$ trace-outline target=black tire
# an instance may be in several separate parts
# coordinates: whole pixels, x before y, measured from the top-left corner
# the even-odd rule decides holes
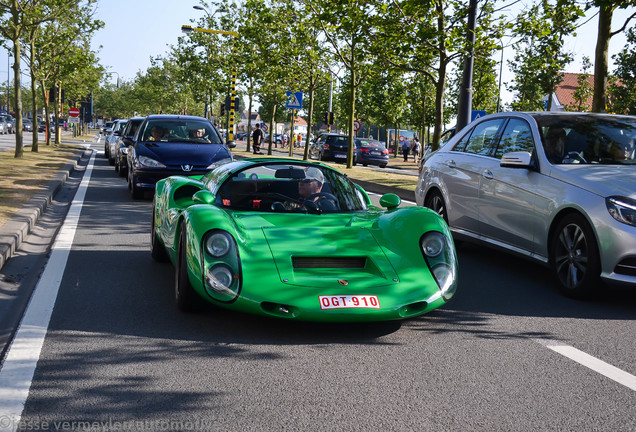
[[[121,163],[120,163],[116,165],[119,167],[118,172],[119,176],[122,177],[127,177],[127,174],[128,170],[127,165],[121,165]]]
[[[563,218],[558,224],[550,241],[550,265],[558,283],[560,291],[565,295],[572,298],[589,298],[594,288],[597,288],[600,282],[600,274],[601,270],[600,257],[596,239],[593,231],[586,219],[578,213],[572,213]]]
[[[434,191],[427,197],[425,201],[424,206],[434,211],[441,216],[448,225],[448,218],[446,205],[444,200],[440,192]]]
[[[385,164],[383,164],[378,166],[381,168],[386,168],[387,165]]]
[[[139,199],[143,198],[143,191],[139,189],[136,185],[136,180],[133,173],[129,170],[128,178],[128,182],[129,190],[130,194],[133,199]]]
[[[175,272],[175,300],[178,309],[183,312],[192,312],[195,307],[195,298],[196,294],[193,289],[189,280],[188,275],[186,253],[186,242],[185,223],[182,223],[180,231],[177,258]]]
[[[166,262],[169,258],[165,248],[163,244],[159,240],[156,233],[155,224],[155,203],[153,199],[153,209],[151,223],[151,255],[154,260],[158,262]]]

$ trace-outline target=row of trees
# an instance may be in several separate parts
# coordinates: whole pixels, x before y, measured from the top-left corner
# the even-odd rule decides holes
[[[219,3],[200,2],[202,17],[193,23],[198,27],[238,33],[237,37],[199,32],[182,36],[161,59],[152,59],[150,68],[120,86],[97,82],[108,75],[87,46],[93,31],[103,24],[91,18],[95,0],[0,0],[1,43],[11,45],[15,59],[22,57],[29,65],[33,83],[39,83],[42,92],[61,83],[68,99],[77,101],[94,89],[95,114],[106,117],[127,117],[159,112],[204,114],[211,105],[214,114],[218,114],[220,104],[230,92],[232,72],[238,75],[239,93],[247,98],[250,113],[254,102],[259,101],[261,117],[273,123],[291,115],[284,107],[288,90],[305,92],[304,114],[310,126],[320,122],[332,96],[330,90],[334,84],[333,107],[340,129],[348,130],[352,141],[353,121],[361,118],[364,123],[399,129],[414,125],[421,136],[432,127],[432,146],[437,147],[444,123],[456,115],[461,65],[465,54],[474,50],[473,108],[494,112],[498,107],[498,55],[504,35],[513,37],[516,56],[509,64],[516,77],[510,88],[516,93],[511,108],[517,110],[542,109],[544,96],[553,92],[560,81],[560,73],[573,57],[563,49],[564,36],[571,34],[586,10],[594,10],[600,15],[597,54],[593,61],[595,78],[594,111],[605,111],[608,106],[607,91],[613,92],[611,111],[634,114],[633,73],[633,48],[628,47],[618,56],[615,82],[607,84],[607,45],[613,34],[627,30],[634,13],[624,22],[612,27],[612,14],[616,9],[634,7],[635,0],[555,0],[538,0],[516,17],[504,16],[501,11],[511,5],[488,0],[480,0],[474,46],[466,45],[467,2],[463,0],[336,0],[246,0],[238,5],[229,0]],[[15,82],[19,83],[19,61],[15,62]],[[21,142],[16,144],[16,158],[21,154]],[[629,43],[636,46],[631,29]],[[348,166],[353,164],[350,150]]]
[[[0,43],[13,53],[13,106],[11,107],[16,119],[16,140],[15,157],[20,158],[23,154],[23,144],[22,125],[23,109],[21,75],[22,63],[29,71],[31,86],[30,92],[32,113],[37,113],[40,106],[44,105],[46,118],[50,117],[49,99],[54,100],[57,107],[61,101],[61,90],[63,85],[66,98],[71,101],[79,101],[98,86],[104,72],[95,53],[90,50],[91,35],[104,24],[93,17],[96,0],[0,0]],[[33,127],[33,151],[38,152],[37,127]],[[60,138],[56,133],[56,143]]]

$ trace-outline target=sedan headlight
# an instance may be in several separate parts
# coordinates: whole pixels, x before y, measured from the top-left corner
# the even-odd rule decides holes
[[[153,168],[165,168],[166,166],[160,162],[151,158],[144,156],[139,156],[138,160],[139,164],[144,165],[142,166]]]
[[[451,239],[442,233],[437,231],[431,231],[426,233],[421,237],[420,242],[421,249],[426,262],[439,288],[444,299],[448,301],[452,297],[455,292],[457,284],[457,261],[455,251]]]
[[[615,196],[606,198],[606,206],[611,216],[618,221],[632,226],[636,226],[636,200],[627,197]]]

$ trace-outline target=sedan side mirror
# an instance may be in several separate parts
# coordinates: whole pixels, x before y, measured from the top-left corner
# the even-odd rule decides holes
[[[235,148],[236,146],[236,145],[235,141],[228,141],[226,144],[228,148]]]
[[[532,163],[532,153],[523,151],[519,151],[517,152],[512,152],[504,154],[501,159],[500,164],[501,167],[516,168],[530,168]]]

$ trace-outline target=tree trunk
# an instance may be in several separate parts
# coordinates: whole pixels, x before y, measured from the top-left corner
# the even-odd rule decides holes
[[[303,160],[309,160],[309,146],[311,130],[311,126],[313,121],[313,108],[314,96],[315,88],[314,90],[315,82],[310,86],[309,93],[309,107],[308,126],[306,135],[305,140],[305,147],[303,156]]]
[[[32,110],[33,116],[32,121],[33,125],[32,132],[32,152],[39,152],[38,133],[37,110],[37,106],[36,83],[34,75],[34,49],[35,51],[34,43],[34,39],[31,37],[30,52],[29,54],[30,58],[31,86],[31,91],[33,111]]]
[[[14,29],[16,37],[13,41],[13,47],[14,63],[13,67],[14,73],[14,95],[15,101],[14,110],[16,119],[14,124],[16,144],[14,158],[23,158],[23,125],[20,72],[20,60],[21,52],[20,39],[18,38],[20,25],[19,20],[20,16],[18,12],[19,10],[17,0],[13,0],[11,8]]]
[[[598,35],[595,53],[594,74],[594,89],[592,107],[592,112],[599,113],[606,112],[607,102],[607,96],[606,91],[607,87],[608,61],[608,55],[609,43],[611,36],[611,28],[613,12],[616,6],[608,6],[600,5],[599,10]]]
[[[277,105],[278,104],[274,103],[272,111],[272,116],[270,122],[270,133],[269,138],[270,136],[268,147],[268,155],[272,155],[272,139],[273,135],[274,123],[276,116],[277,109]]]
[[[41,87],[44,103],[45,113],[45,117],[43,120],[45,124],[45,137],[46,145],[50,147],[50,139],[51,135],[50,126],[50,111],[48,99],[48,94],[46,88],[46,84],[44,80],[41,80]]]

